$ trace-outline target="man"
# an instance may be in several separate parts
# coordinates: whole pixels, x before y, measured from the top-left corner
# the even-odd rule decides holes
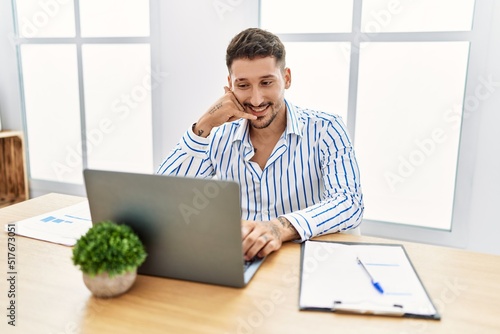
[[[229,73],[225,92],[199,119],[186,133],[158,170],[158,174],[210,177],[216,176],[220,179],[236,181],[240,183],[242,211],[242,240],[245,259],[249,260],[255,256],[263,257],[280,248],[283,242],[294,240],[306,240],[314,236],[354,228],[361,223],[364,208],[358,169],[352,145],[344,125],[338,116],[297,107],[285,100],[284,93],[291,85],[291,72],[285,63],[285,48],[277,36],[258,28],[250,28],[236,35],[227,47],[226,62]]]

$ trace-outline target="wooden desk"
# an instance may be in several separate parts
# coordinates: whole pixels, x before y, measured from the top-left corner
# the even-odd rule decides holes
[[[193,333],[386,333],[500,333],[500,257],[447,248],[404,242],[407,251],[424,284],[442,315],[442,321],[339,314],[298,310],[300,244],[289,243],[268,258],[247,288],[237,289],[140,275],[130,291],[121,297],[106,300],[93,298],[84,285],[80,271],[71,263],[71,248],[16,236],[16,255],[18,276],[16,328],[7,325],[6,311],[7,303],[7,234],[2,232],[0,238],[0,254],[2,273],[0,289],[2,315],[0,328],[2,333]],[[55,194],[51,194],[7,207],[0,210],[0,225],[46,212],[79,202],[82,198]],[[358,236],[337,234],[322,238],[343,241],[395,243],[390,240]]]

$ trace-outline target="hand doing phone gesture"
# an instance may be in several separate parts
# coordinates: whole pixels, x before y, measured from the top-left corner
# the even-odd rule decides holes
[[[221,97],[210,107],[206,113],[202,115],[198,122],[193,125],[193,132],[199,136],[206,137],[210,134],[212,128],[217,127],[227,122],[231,122],[243,118],[251,120],[257,119],[257,117],[245,112],[244,108],[230,89],[224,86],[225,94]]]

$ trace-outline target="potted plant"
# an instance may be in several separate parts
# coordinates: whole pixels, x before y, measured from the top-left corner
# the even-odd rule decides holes
[[[119,224],[109,221],[104,221],[93,225],[77,242],[73,249],[72,262],[79,267],[83,274],[84,283],[94,296],[106,298],[116,296],[128,291],[135,281],[137,274],[137,268],[143,263],[147,256],[141,241],[129,226]]]

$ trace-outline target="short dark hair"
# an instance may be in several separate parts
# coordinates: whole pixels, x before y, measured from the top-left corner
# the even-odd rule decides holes
[[[252,59],[260,57],[274,57],[276,60],[276,64],[280,66],[283,70],[285,67],[285,56],[286,54],[284,45],[277,36],[267,31],[257,28],[248,28],[235,36],[228,45],[226,53],[226,64],[230,73],[233,61],[237,59]]]

